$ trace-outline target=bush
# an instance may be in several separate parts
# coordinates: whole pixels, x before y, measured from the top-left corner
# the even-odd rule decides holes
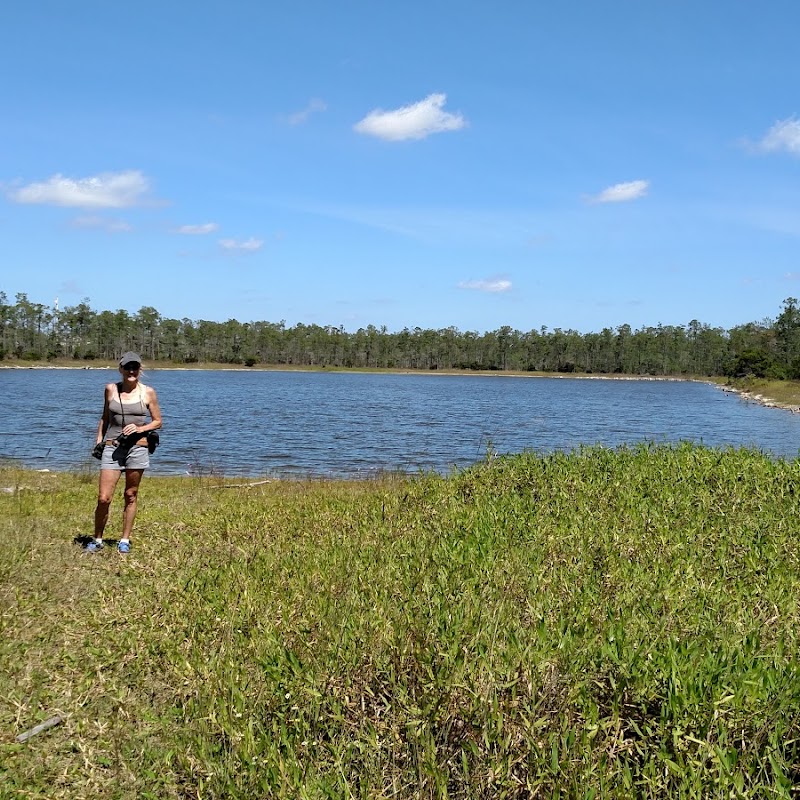
[[[774,358],[764,351],[750,349],[743,351],[733,360],[727,368],[726,373],[729,377],[757,377],[761,378],[770,377],[780,377],[774,374],[776,366]]]

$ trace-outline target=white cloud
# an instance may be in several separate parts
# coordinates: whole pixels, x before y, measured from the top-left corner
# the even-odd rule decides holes
[[[223,239],[219,240],[219,245],[224,249],[229,251],[248,252],[254,252],[259,250],[263,247],[264,241],[253,237],[243,241],[238,241],[234,239]]]
[[[478,280],[462,281],[458,283],[458,288],[470,290],[475,290],[490,293],[503,293],[512,290],[512,284],[510,280],[501,278],[491,278],[484,280]]]
[[[590,198],[590,201],[596,203],[606,203],[625,202],[639,199],[645,195],[649,187],[649,181],[645,180],[634,181],[616,184],[607,188],[595,196]]]
[[[298,125],[307,122],[311,115],[315,113],[323,112],[327,110],[327,104],[319,99],[315,98],[310,100],[306,108],[301,111],[295,112],[288,117],[288,123],[291,125]]]
[[[116,219],[110,219],[97,216],[84,216],[76,218],[72,221],[72,225],[77,228],[100,229],[113,233],[128,232],[132,230],[132,226],[124,220]]]
[[[91,177],[75,179],[56,174],[46,181],[29,184],[11,192],[8,197],[15,202],[26,204],[41,204],[71,207],[96,208],[117,208],[130,207],[138,204],[149,189],[148,181],[140,171],[132,170],[118,173],[102,173]]]
[[[800,156],[800,120],[791,118],[775,123],[759,143],[759,149],[768,152],[787,152],[793,155]]]
[[[794,272],[788,272],[784,274],[784,279],[790,281],[800,281],[800,273]]]
[[[179,234],[188,235],[203,235],[212,233],[218,230],[219,226],[217,223],[205,223],[203,224],[189,224],[178,227],[174,232]]]
[[[374,110],[354,126],[354,130],[360,133],[391,141],[399,141],[409,139],[422,139],[434,133],[459,130],[466,126],[466,122],[462,115],[446,112],[442,109],[446,101],[446,95],[442,93],[430,95],[421,101],[392,111]]]

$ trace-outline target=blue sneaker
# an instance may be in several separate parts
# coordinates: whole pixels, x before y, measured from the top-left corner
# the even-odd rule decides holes
[[[128,554],[130,551],[130,543],[126,541],[120,541],[118,544],[118,552],[122,554]]]
[[[93,540],[87,544],[84,551],[91,553],[97,553],[101,551],[104,547],[104,542],[100,541]]]

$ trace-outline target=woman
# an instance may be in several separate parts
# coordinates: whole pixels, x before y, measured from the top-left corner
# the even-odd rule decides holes
[[[122,537],[118,544],[118,551],[123,554],[130,552],[130,539],[136,514],[138,490],[144,471],[149,465],[147,433],[162,428],[162,418],[155,389],[140,382],[141,358],[137,353],[126,352],[118,362],[122,381],[106,384],[103,411],[98,427],[95,453],[101,460],[97,506],[95,511],[94,538],[85,548],[90,552],[99,552],[103,547],[103,535],[108,519],[111,502],[121,473],[125,472],[125,483]]]

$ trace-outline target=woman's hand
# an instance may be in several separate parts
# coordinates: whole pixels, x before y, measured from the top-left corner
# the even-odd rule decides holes
[[[122,429],[123,435],[129,436],[135,433],[139,433],[139,427],[133,423],[129,423]]]

